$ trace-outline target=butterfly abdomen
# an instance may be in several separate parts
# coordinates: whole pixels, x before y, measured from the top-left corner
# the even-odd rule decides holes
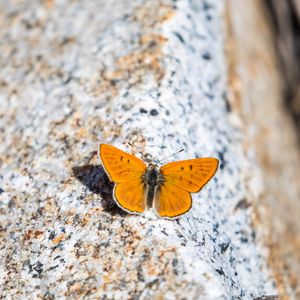
[[[149,165],[142,179],[146,185],[146,192],[145,194],[147,203],[147,207],[150,208],[152,207],[156,192],[158,186],[162,185],[164,181],[164,176],[160,173],[155,165]]]

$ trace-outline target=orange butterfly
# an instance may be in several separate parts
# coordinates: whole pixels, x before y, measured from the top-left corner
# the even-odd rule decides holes
[[[169,218],[175,218],[189,211],[192,205],[191,193],[199,192],[204,185],[212,178],[217,170],[219,161],[215,158],[198,158],[168,163],[158,169],[158,166],[152,163],[147,165],[140,159],[113,146],[106,144],[100,144],[99,154],[104,168],[111,181],[115,183],[113,194],[114,199],[120,207],[130,213],[142,213],[147,208],[154,206],[159,216]]]

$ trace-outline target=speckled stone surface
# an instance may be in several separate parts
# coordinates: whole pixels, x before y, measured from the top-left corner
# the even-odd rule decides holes
[[[50,1],[0,1],[0,272],[0,294],[2,299],[253,299],[260,296],[277,294],[275,283],[267,265],[267,250],[257,238],[251,219],[252,209],[246,200],[245,175],[244,170],[248,163],[242,148],[242,134],[238,117],[228,111],[222,28],[223,5],[221,1]],[[186,149],[173,159],[181,159],[206,156],[219,157],[221,167],[212,181],[198,194],[193,195],[193,207],[187,215],[172,221],[159,219],[151,211],[143,216],[129,215],[118,208],[112,198],[112,186],[103,170],[97,156],[98,145],[102,142],[113,144],[123,149],[128,141],[135,145],[141,153],[160,158],[168,155],[181,148]],[[260,178],[252,182],[253,191],[260,189]]]

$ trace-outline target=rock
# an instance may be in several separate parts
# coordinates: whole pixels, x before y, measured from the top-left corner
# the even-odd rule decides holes
[[[257,209],[269,208],[272,203],[264,201],[261,208],[259,202],[268,183],[263,180],[265,169],[258,165],[254,154],[258,143],[249,138],[250,134],[243,129],[249,125],[249,119],[242,118],[238,107],[245,109],[249,99],[232,97],[233,85],[226,80],[240,63],[227,66],[232,54],[223,53],[228,37],[223,23],[230,8],[220,1],[113,1],[59,2],[49,1],[26,5],[22,2],[1,4],[0,13],[0,87],[0,160],[1,166],[0,191],[0,285],[2,299],[261,299],[274,298],[288,290],[289,285],[280,288],[270,262],[270,248],[265,238],[273,227],[267,222],[255,222]],[[220,166],[216,175],[199,194],[193,194],[193,206],[189,213],[176,220],[159,219],[152,211],[140,216],[131,215],[120,209],[112,198],[112,185],[100,164],[97,152],[100,143],[109,143],[129,152],[128,141],[142,154],[154,158],[163,158],[184,147],[174,160],[211,156],[220,159]]]

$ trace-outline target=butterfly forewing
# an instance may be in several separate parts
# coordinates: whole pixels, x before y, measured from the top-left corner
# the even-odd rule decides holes
[[[177,217],[185,213],[190,209],[192,205],[192,201],[190,193],[170,183],[166,180],[161,186],[158,191],[157,196],[155,200],[155,208],[158,214],[162,217],[172,218]]]
[[[217,170],[218,166],[218,160],[214,158],[195,158],[197,159],[185,160],[176,162],[172,162],[165,165],[160,168],[160,172],[164,175],[165,180],[167,184],[171,184],[176,186],[179,188],[188,192],[198,192],[214,175]]]
[[[105,144],[101,144],[99,151],[100,157],[102,161],[103,166],[110,178],[110,179],[116,183],[127,181],[134,178],[140,178],[142,174],[146,171],[146,166],[144,162],[138,158],[119,149],[110,145]]]

